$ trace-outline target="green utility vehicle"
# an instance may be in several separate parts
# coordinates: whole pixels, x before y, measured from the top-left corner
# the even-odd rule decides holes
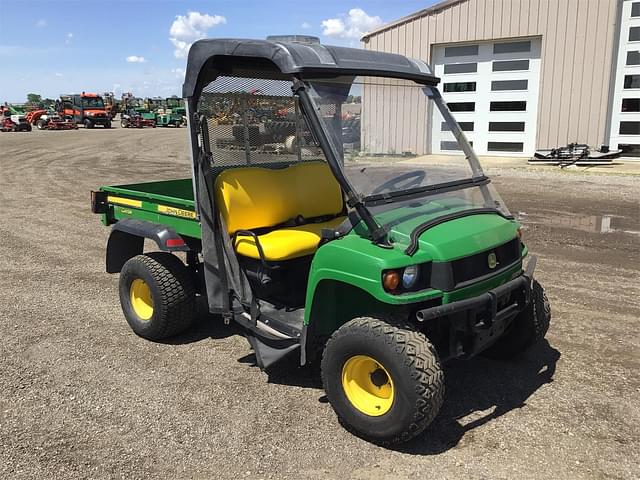
[[[186,123],[185,114],[185,109],[183,105],[182,99],[174,98],[170,97],[158,102],[156,106],[155,113],[156,125],[162,127],[172,126],[178,128],[184,123]]]
[[[106,272],[120,273],[119,294],[125,318],[136,334],[155,341],[188,329],[196,311],[196,300],[206,303],[214,321],[238,323],[254,350],[257,365],[266,369],[286,356],[296,356],[302,365],[319,363],[326,396],[342,423],[358,435],[382,445],[403,442],[423,432],[437,414],[444,400],[443,361],[483,354],[502,359],[511,359],[545,337],[551,314],[543,289],[533,278],[535,256],[524,263],[527,252],[518,225],[484,173],[473,150],[436,88],[439,81],[424,62],[394,54],[300,42],[289,40],[200,40],[191,47],[184,86],[192,164],[192,178],[106,187],[92,193],[92,208],[111,229],[106,252]],[[462,154],[458,157],[415,156],[406,152],[424,150],[430,121],[441,123]],[[351,130],[345,134],[343,106],[353,97],[361,97],[359,142],[354,144]],[[286,128],[270,129],[273,119],[287,119]],[[144,239],[154,240],[158,251],[144,251]],[[395,125],[406,125],[409,131],[399,132]]]

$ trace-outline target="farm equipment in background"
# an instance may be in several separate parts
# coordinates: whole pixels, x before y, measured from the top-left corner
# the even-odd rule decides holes
[[[603,146],[598,150],[592,150],[587,144],[571,143],[566,146],[547,150],[537,150],[532,158],[527,163],[534,164],[557,165],[563,168],[574,165],[583,166],[604,165],[611,164],[612,159],[619,158],[621,154],[622,150],[610,150],[608,146]]]
[[[4,106],[0,106],[0,131],[5,132],[14,132],[25,131],[30,132],[32,129],[31,125],[26,119],[25,115],[22,113],[13,113],[20,111],[6,104]]]
[[[119,111],[119,107],[118,102],[113,92],[103,92],[103,98],[105,106],[105,109],[110,116],[113,121]]]
[[[65,119],[68,119],[76,124],[83,124],[85,128],[92,129],[96,125],[101,125],[105,128],[111,128],[111,117],[107,111],[102,97],[96,94],[82,92],[83,94],[61,95],[59,104],[57,109]]]
[[[186,123],[186,110],[181,99],[175,98],[167,98],[163,100],[162,99],[156,111],[156,124],[162,127],[173,126],[177,128]]]
[[[124,128],[141,128],[146,126],[151,127],[155,127],[156,123],[156,117],[155,112],[150,111],[153,103],[150,99],[144,100],[138,97],[134,97],[130,92],[122,95],[121,112],[121,126]]]
[[[38,110],[38,116],[34,115],[35,119],[31,124],[36,126],[38,130],[78,130],[78,125],[74,122],[65,118],[57,112],[53,110],[43,110],[45,111]]]

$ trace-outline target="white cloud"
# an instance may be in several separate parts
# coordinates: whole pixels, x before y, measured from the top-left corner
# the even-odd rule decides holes
[[[311,24],[305,21],[301,24],[301,28],[305,29],[309,29],[313,26]]]
[[[208,30],[218,25],[227,23],[226,17],[219,15],[211,15],[190,11],[185,15],[177,15],[170,28],[169,35],[169,39],[175,47],[174,54],[176,58],[185,58],[193,42],[207,36]]]
[[[145,63],[146,61],[145,57],[142,56],[132,55],[125,58],[128,63]]]
[[[382,19],[378,16],[370,16],[363,10],[359,8],[354,8],[348,11],[348,15],[341,15],[335,18],[330,18],[322,21],[321,25],[323,28],[323,35],[344,38],[360,39],[365,33],[383,25]]]
[[[42,28],[47,26],[47,22],[46,19],[40,19],[36,22],[35,26],[39,28]]]
[[[54,75],[57,77],[63,77],[63,74],[59,72],[56,72]]]
[[[181,68],[175,68],[170,71],[179,79],[184,79],[185,74],[185,70]]]
[[[74,37],[74,34],[71,32],[67,32],[65,36],[65,42],[66,44],[70,44],[72,41]]]

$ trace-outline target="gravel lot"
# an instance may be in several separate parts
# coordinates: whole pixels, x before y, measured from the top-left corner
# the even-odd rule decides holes
[[[116,128],[64,132],[0,133],[0,280],[0,478],[327,478],[331,479],[418,478],[510,479],[515,478],[640,478],[640,356],[638,328],[640,305],[640,218],[638,176],[598,175],[536,168],[493,168],[488,170],[512,211],[522,219],[529,249],[540,256],[536,273],[552,301],[553,322],[546,341],[512,364],[481,359],[447,364],[446,406],[424,436],[396,450],[382,449],[358,439],[341,428],[315,377],[287,363],[267,374],[252,365],[248,342],[233,329],[205,316],[194,329],[170,343],[151,343],[135,336],[124,321],[118,302],[117,277],[104,273],[104,252],[108,231],[89,210],[89,190],[104,185],[189,176],[185,129],[123,130]]]

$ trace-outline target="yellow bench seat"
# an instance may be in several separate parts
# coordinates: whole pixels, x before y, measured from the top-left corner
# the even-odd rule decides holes
[[[278,261],[296,258],[314,254],[318,247],[322,229],[335,229],[347,218],[343,216],[324,222],[307,224],[279,229],[257,236],[264,253],[265,259],[269,261]],[[238,254],[255,259],[261,259],[257,247],[253,238],[245,235],[237,235],[235,247]]]
[[[240,230],[258,231],[275,227],[301,217],[307,219],[337,217],[328,221],[275,229],[257,237],[267,261],[287,260],[314,254],[319,245],[322,229],[334,229],[342,223],[344,207],[341,189],[327,164],[317,161],[297,164],[280,169],[272,169],[261,167],[244,167],[225,170],[217,177],[215,187],[216,201],[230,237]],[[238,234],[234,247],[239,255],[259,259],[259,253],[252,236]]]

